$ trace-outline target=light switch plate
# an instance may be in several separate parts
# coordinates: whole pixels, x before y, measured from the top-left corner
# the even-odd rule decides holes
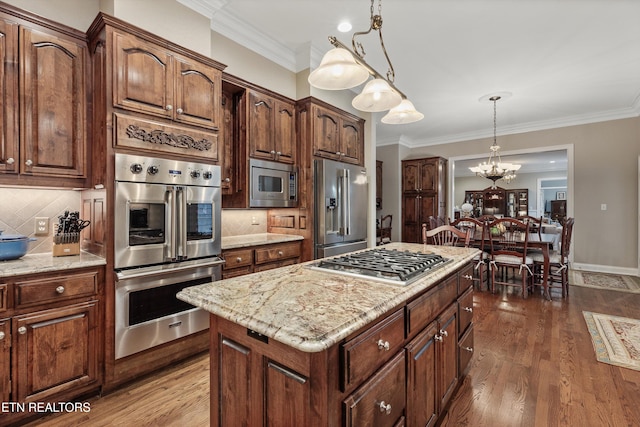
[[[35,232],[34,234],[38,236],[44,236],[49,234],[49,222],[50,222],[48,217],[35,217]]]

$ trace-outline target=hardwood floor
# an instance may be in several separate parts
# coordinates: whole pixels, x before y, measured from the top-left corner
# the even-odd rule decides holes
[[[640,372],[616,367],[596,361],[592,345],[582,314],[583,310],[635,318],[640,318],[640,294],[596,290],[571,286],[569,299],[564,300],[554,292],[552,301],[546,301],[537,293],[524,300],[513,287],[493,295],[487,292],[475,292],[474,304],[475,351],[468,374],[455,396],[443,425],[449,427],[470,426],[474,427],[561,426],[636,426],[640,417]],[[91,412],[84,414],[67,414],[41,420],[29,426],[207,426],[209,413],[209,376],[208,356],[197,357],[96,400],[91,400]]]

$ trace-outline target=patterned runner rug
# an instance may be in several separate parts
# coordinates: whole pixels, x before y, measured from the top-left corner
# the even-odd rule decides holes
[[[584,311],[582,312],[592,339],[593,345],[596,355],[598,361],[622,367],[640,371],[640,321],[638,320]]]
[[[618,291],[634,293],[640,293],[640,278],[634,276],[591,272],[571,270],[569,283],[572,285],[600,289],[614,290]]]

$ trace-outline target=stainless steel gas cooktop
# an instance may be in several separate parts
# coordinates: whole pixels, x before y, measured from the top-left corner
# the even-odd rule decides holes
[[[399,285],[407,285],[435,270],[451,261],[451,260],[433,253],[419,253],[407,251],[389,250],[382,248],[376,248],[368,250],[325,259],[311,266],[314,269],[339,274],[348,275],[361,278],[366,278],[387,283]]]

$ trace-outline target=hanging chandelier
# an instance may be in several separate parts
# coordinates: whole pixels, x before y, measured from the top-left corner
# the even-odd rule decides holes
[[[390,111],[380,120],[387,124],[402,124],[415,122],[420,120],[425,116],[416,110],[414,106],[401,91],[394,86],[395,73],[384,44],[382,33],[381,0],[378,0],[378,15],[374,14],[374,0],[371,0],[370,16],[370,28],[366,31],[355,32],[352,37],[352,51],[333,36],[329,36],[329,41],[335,48],[327,52],[322,59],[319,67],[309,74],[308,82],[314,87],[327,90],[341,90],[353,88],[363,83],[373,77],[365,86],[361,93],[354,98],[352,102],[353,107],[361,111],[369,112]],[[365,52],[361,43],[356,41],[356,37],[370,33],[376,30],[379,34],[380,44],[389,67],[385,77],[378,72],[364,61]]]
[[[500,147],[497,143],[496,108],[496,104],[502,97],[498,95],[493,95],[488,98],[488,100],[493,102],[494,113],[493,128],[493,143],[490,148],[489,157],[487,161],[479,164],[478,166],[468,168],[478,176],[484,177],[493,181],[492,188],[496,188],[496,181],[502,179],[507,183],[516,178],[516,172],[521,168],[520,164],[507,163],[502,161],[500,153]]]

